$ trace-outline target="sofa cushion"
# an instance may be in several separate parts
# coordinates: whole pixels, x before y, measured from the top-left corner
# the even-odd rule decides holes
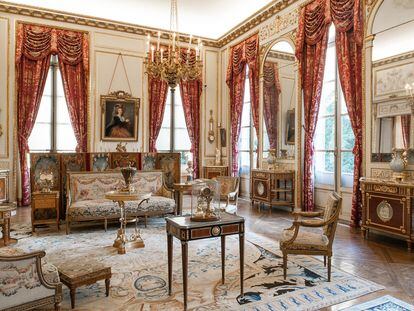
[[[120,172],[121,171],[107,171],[105,172],[97,172],[93,173],[89,172],[79,172],[73,173],[69,172],[69,194],[72,203],[80,201],[104,199],[106,193],[120,188],[124,186],[124,180]],[[161,195],[163,190],[163,175],[162,171],[148,171],[144,172],[140,171],[134,176],[131,186],[143,192],[150,192],[154,195]]]
[[[118,203],[105,199],[97,199],[93,200],[87,200],[74,202],[67,211],[68,216],[71,218],[92,218],[99,217],[103,218],[116,216],[120,216],[120,210]],[[136,214],[142,214],[154,212],[162,214],[165,214],[174,212],[175,205],[175,201],[172,199],[160,196],[152,196],[148,202],[144,202],[138,207],[139,202],[135,201],[125,201],[125,207],[127,215]]]

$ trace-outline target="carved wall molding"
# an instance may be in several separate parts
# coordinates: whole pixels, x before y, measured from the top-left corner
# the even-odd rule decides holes
[[[273,58],[281,59],[290,61],[294,61],[296,60],[295,56],[289,53],[285,53],[278,51],[274,51],[270,50],[267,55],[268,57]]]
[[[298,24],[299,14],[299,6],[297,8],[290,12],[286,14],[281,16],[277,16],[269,23],[261,27],[259,31],[259,42],[263,42],[272,37],[278,34],[282,31],[290,27],[294,26]],[[292,40],[295,41],[296,35],[296,31],[292,33]]]
[[[392,179],[392,176],[393,172],[391,169],[375,168],[371,168],[371,177],[374,178],[382,179],[386,180],[388,179]],[[408,178],[410,179],[414,179],[414,171],[404,171],[407,172],[409,176]]]
[[[387,58],[376,61],[375,60],[372,64],[372,67],[377,67],[385,65],[390,64],[404,60],[411,59],[409,58],[414,58],[414,52],[410,52],[406,53],[397,55]]]

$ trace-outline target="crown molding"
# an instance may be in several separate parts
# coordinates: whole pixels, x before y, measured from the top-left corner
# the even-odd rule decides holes
[[[155,37],[158,31],[164,32],[161,37],[163,39],[168,39],[168,30],[149,27],[106,19],[93,17],[84,15],[74,14],[56,10],[42,8],[33,6],[16,4],[4,1],[0,1],[0,12],[25,16],[85,26],[140,35],[145,35],[150,34]],[[209,38],[201,37],[204,45],[210,47],[221,48],[251,30],[255,27],[269,19],[284,9],[302,0],[281,0],[272,3],[257,12],[227,32],[217,40]],[[189,34],[181,33],[180,35],[185,36],[180,38],[180,42],[188,43]]]
[[[281,0],[268,5],[265,9],[261,11],[256,13],[229,31],[224,35],[218,39],[219,47],[222,47],[246,33],[272,17],[281,11],[298,2],[303,0]]]

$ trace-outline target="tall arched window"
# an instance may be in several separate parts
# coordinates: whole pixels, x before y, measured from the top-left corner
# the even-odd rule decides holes
[[[315,169],[315,188],[330,189],[337,191],[341,191],[345,188],[352,188],[353,184],[354,157],[352,151],[354,145],[355,139],[348,114],[345,100],[342,91],[338,73],[335,44],[335,27],[332,25],[329,31],[329,37],[321,99],[316,132],[314,137],[315,155],[314,161]]]
[[[77,144],[73,129],[71,123],[66,101],[63,86],[62,79],[58,64],[57,56],[53,55],[51,58],[50,66],[42,98],[34,127],[28,141],[30,151],[49,151],[54,152],[59,151],[68,152],[75,151]]]
[[[186,125],[181,96],[179,87],[177,86],[174,93],[174,106],[171,105],[171,92],[169,88],[168,92],[162,125],[162,126],[156,142],[156,147],[159,152],[181,152],[181,159],[182,173],[187,166],[187,162],[193,159],[193,156],[191,152],[191,144]]]

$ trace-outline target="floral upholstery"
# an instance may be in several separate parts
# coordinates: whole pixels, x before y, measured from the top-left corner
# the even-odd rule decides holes
[[[105,199],[97,199],[91,200],[79,201],[72,204],[66,213],[72,218],[89,218],[98,217],[102,218],[115,216],[120,217],[120,210],[118,203]],[[125,202],[125,206],[126,214],[133,214],[142,213],[142,214],[159,212],[163,214],[174,213],[175,203],[174,199],[158,196],[152,196],[148,202],[144,202],[138,207],[139,202],[133,201]]]
[[[328,237],[321,232],[299,231],[299,232],[293,243],[286,246],[290,249],[299,249],[320,250],[326,250],[328,245],[329,241]],[[283,231],[281,242],[282,243],[289,240],[293,237],[294,229],[287,229]]]
[[[29,254],[17,248],[6,248],[0,251],[0,299],[1,303],[0,308],[4,309],[17,307],[29,304],[32,302],[44,299],[50,302],[50,297],[56,296],[56,302],[61,300],[55,295],[60,295],[60,281],[57,269],[54,265],[46,263],[42,264],[40,274],[37,270],[37,263],[44,254],[44,252],[40,252]],[[44,282],[41,280],[40,275],[43,275],[46,283],[50,285],[45,286]]]
[[[319,255],[324,256],[324,265],[327,258],[328,276],[328,282],[331,278],[331,268],[332,246],[339,217],[341,197],[336,192],[332,192],[329,196],[323,213],[317,212],[293,212],[294,220],[293,225],[289,228],[283,231],[283,236],[280,242],[280,246],[283,256],[283,268],[284,280],[287,276],[287,254]],[[314,218],[322,216],[322,219]],[[298,219],[301,218],[308,218],[306,219]]]
[[[105,199],[105,193],[119,189],[124,186],[124,179],[119,171],[105,171],[103,172],[69,172],[68,193],[68,205],[66,210],[67,230],[69,234],[70,222],[75,221],[116,218],[120,217],[120,209],[117,203],[110,200]],[[130,216],[163,215],[175,212],[175,202],[171,197],[171,193],[166,190],[163,183],[163,171],[139,171],[134,177],[131,186],[141,192],[150,192],[152,195],[148,202],[144,202],[140,205],[137,201],[125,202],[126,214]]]

